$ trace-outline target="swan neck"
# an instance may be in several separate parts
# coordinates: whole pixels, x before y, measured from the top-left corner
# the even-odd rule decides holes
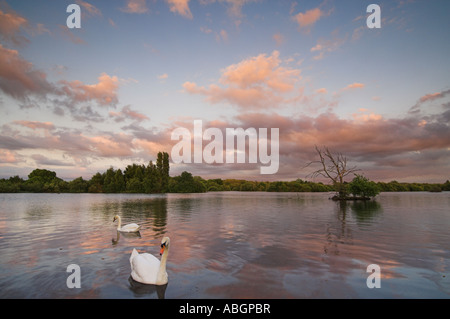
[[[160,266],[160,270],[164,270],[166,269],[166,265],[169,251],[169,248],[166,248],[163,253],[162,257],[161,258]]]
[[[121,218],[122,217],[118,216],[118,225],[117,230],[120,230],[121,228]]]
[[[166,281],[167,279],[166,265],[168,256],[168,248],[166,248],[163,253],[162,257],[161,258],[160,265],[158,273],[158,281]]]

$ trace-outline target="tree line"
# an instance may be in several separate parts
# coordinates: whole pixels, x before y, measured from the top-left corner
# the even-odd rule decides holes
[[[170,178],[169,173],[170,167],[168,154],[159,152],[157,156],[156,164],[150,161],[148,165],[139,165],[135,164],[129,165],[123,170],[111,167],[102,173],[98,172],[89,180],[79,177],[71,181],[66,181],[56,176],[55,172],[44,169],[34,169],[28,176],[27,181],[17,176],[11,177],[8,179],[0,179],[0,192],[67,193],[161,193],[165,193],[169,191],[169,184]]]
[[[110,168],[105,173],[96,173],[89,181],[79,177],[71,181],[65,181],[57,177],[55,172],[43,169],[36,169],[31,172],[26,180],[16,176],[5,179],[0,179],[0,193],[30,192],[39,193],[191,193],[221,191],[255,191],[278,192],[334,192],[339,190],[331,185],[299,179],[292,181],[282,181],[264,182],[235,179],[204,179],[198,176],[194,176],[187,171],[178,176],[172,177],[168,176],[168,170],[158,169],[158,166],[150,162],[147,166],[134,164],[127,166],[125,170]],[[440,184],[418,183],[403,183],[395,181],[387,182],[380,182],[362,181],[358,179],[345,184],[350,188],[350,192],[363,196],[372,196],[370,189],[375,187],[378,192],[450,191],[450,181]],[[368,182],[369,188],[364,188]]]
[[[88,180],[78,177],[71,181],[66,181],[58,177],[55,172],[44,169],[35,169],[28,175],[28,179],[24,180],[18,176],[14,176],[7,179],[0,179],[0,193],[28,192],[35,193],[193,193],[217,191],[255,191],[278,192],[341,192],[345,189],[346,193],[367,198],[376,196],[380,192],[434,191],[450,191],[450,184],[448,180],[442,184],[416,183],[403,183],[392,181],[387,183],[370,181],[362,175],[356,174],[351,182],[333,183],[329,185],[318,182],[307,181],[300,179],[292,181],[251,181],[240,179],[204,179],[185,171],[178,176],[170,177],[169,155],[165,152],[159,152],[155,164],[151,161],[146,165],[130,164],[123,170],[111,167],[102,173],[98,172]]]

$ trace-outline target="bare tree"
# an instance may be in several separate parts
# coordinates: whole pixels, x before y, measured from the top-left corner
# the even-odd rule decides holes
[[[355,166],[351,167],[347,167],[347,158],[340,153],[333,154],[328,147],[324,147],[321,150],[316,144],[315,149],[319,156],[319,160],[308,163],[307,166],[314,164],[320,164],[321,168],[308,175],[314,177],[321,176],[331,180],[335,188],[339,195],[339,198],[345,198],[347,195],[347,191],[344,182],[344,178],[348,175],[355,172],[360,171]]]

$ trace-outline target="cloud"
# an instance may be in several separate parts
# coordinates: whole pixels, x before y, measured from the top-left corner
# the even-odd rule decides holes
[[[409,109],[409,114],[419,113],[420,111],[420,107],[425,103],[434,101],[445,97],[450,94],[450,89],[439,92],[431,93],[430,93],[423,95],[425,96],[420,97],[417,103]],[[445,107],[446,103],[442,105]]]
[[[213,32],[213,30],[207,27],[202,26],[201,28],[200,26],[200,30],[202,33],[209,34]]]
[[[158,76],[158,79],[163,80],[167,79],[169,77],[167,73],[163,73],[165,74],[162,74]]]
[[[228,6],[227,10],[227,14],[230,16],[234,23],[236,27],[240,27],[239,26],[242,22],[242,21],[245,17],[245,16],[242,11],[243,7],[247,4],[258,0],[205,0],[201,0],[200,3],[204,5],[208,5],[209,4],[218,2],[223,3]]]
[[[0,163],[5,164],[5,163],[8,164],[16,163],[18,162],[17,155],[16,153],[6,149],[0,149]]]
[[[276,44],[279,46],[284,43],[284,37],[281,33],[277,33],[272,36],[272,37]]]
[[[450,126],[444,114],[438,114],[424,122],[424,117],[403,117],[390,119],[363,109],[354,115],[353,119],[347,119],[341,118],[332,112],[325,112],[315,117],[305,116],[288,117],[276,114],[246,113],[236,116],[237,123],[229,124],[244,128],[253,127],[280,127],[280,172],[278,179],[285,172],[287,178],[292,178],[293,172],[298,172],[306,176],[309,171],[300,172],[300,167],[315,159],[314,145],[326,145],[331,149],[342,153],[377,180],[387,179],[392,180],[394,175],[393,170],[400,161],[411,162],[408,166],[403,167],[403,176],[420,176],[434,171],[434,178],[439,178],[439,170],[445,171],[450,166],[448,162],[450,139]],[[384,170],[378,175],[374,172],[379,169]],[[431,161],[430,154],[436,154],[435,158]],[[433,169],[429,169],[431,165],[438,165]]]
[[[116,122],[122,122],[128,119],[139,122],[150,119],[145,115],[136,111],[131,110],[131,107],[128,105],[123,107],[121,112],[116,112],[110,111],[109,114]]]
[[[76,35],[71,29],[67,28],[67,26],[63,25],[58,25],[58,29],[60,34],[66,39],[73,43],[79,45],[83,45],[87,43],[81,38]]]
[[[4,93],[22,101],[28,101],[28,96],[31,94],[43,97],[48,94],[57,92],[55,86],[48,82],[46,73],[40,70],[34,68],[33,64],[25,60],[19,55],[18,51],[5,48],[0,43],[0,65],[3,65],[0,69],[0,88]]]
[[[113,76],[103,73],[98,77],[98,82],[94,84],[86,84],[78,80],[72,81],[63,80],[53,83],[48,81],[46,73],[35,68],[33,64],[22,58],[17,50],[7,49],[0,44],[0,83],[0,91],[23,103],[19,106],[25,108],[46,106],[53,108],[54,114],[63,116],[65,108],[70,111],[74,119],[81,121],[94,121],[98,122],[105,119],[94,109],[96,105],[101,106],[115,107],[118,102],[117,92],[121,81],[117,76]],[[122,80],[124,84],[133,80]],[[49,103],[41,103],[44,101]]]
[[[83,8],[82,12],[86,12],[91,16],[102,16],[102,14],[100,10],[98,8],[91,4],[82,0],[76,0],[76,3],[81,6],[83,7]]]
[[[348,85],[344,88],[341,90],[347,90],[363,88],[366,86],[362,83],[355,82],[355,83],[350,84]]]
[[[278,51],[273,51],[272,55],[261,54],[257,56],[246,59],[236,64],[231,65],[224,69],[219,80],[220,85],[216,84],[211,84],[208,88],[200,87],[195,83],[189,81],[184,83],[183,87],[187,93],[205,95],[209,103],[214,103],[227,102],[240,108],[247,109],[268,108],[277,106],[282,103],[286,103],[287,99],[285,95],[294,92],[296,83],[302,78],[300,76],[301,70],[283,66]]]
[[[450,110],[425,116],[411,115],[393,118],[386,118],[367,109],[360,109],[350,118],[341,117],[331,111],[326,111],[315,116],[307,115],[283,115],[276,113],[264,113],[260,111],[243,112],[231,118],[212,121],[203,121],[203,129],[214,127],[224,132],[226,128],[279,128],[280,169],[277,174],[260,176],[259,171],[260,163],[254,164],[192,165],[188,167],[174,165],[170,171],[179,173],[187,169],[195,175],[201,174],[205,178],[212,176],[227,178],[246,178],[260,180],[291,180],[297,178],[305,178],[314,168],[303,168],[307,163],[316,159],[317,155],[314,150],[315,145],[326,145],[333,151],[343,153],[354,164],[361,168],[369,178],[379,181],[396,179],[400,180],[405,179],[417,181],[442,180],[442,172],[450,169],[448,144],[450,146]],[[182,118],[168,123],[161,129],[150,128],[141,126],[139,121],[134,121],[129,125],[122,127],[123,132],[92,132],[88,135],[80,130],[61,127],[49,122],[27,121],[17,121],[13,123],[22,129],[14,130],[12,125],[4,124],[0,129],[0,158],[11,164],[27,158],[24,154],[42,154],[41,149],[63,154],[64,161],[43,157],[30,157],[35,160],[50,165],[63,165],[74,162],[86,166],[101,162],[101,167],[106,167],[104,163],[113,159],[152,159],[158,151],[167,151],[170,155],[171,147],[177,142],[170,139],[171,132],[178,127],[185,127],[192,132],[193,118]],[[120,113],[133,117],[130,107],[124,107]]]
[[[347,36],[343,37],[345,38],[338,37],[338,31],[334,31],[331,33],[332,37],[331,39],[327,39],[321,38],[318,40],[316,45],[309,50],[313,52],[319,53],[312,58],[315,60],[319,60],[323,59],[326,53],[329,53],[337,50],[346,42]]]
[[[35,162],[37,165],[54,166],[73,166],[73,161],[72,163],[54,159],[50,159],[45,156],[41,154],[34,154],[30,156]]]
[[[127,0],[126,6],[120,10],[127,13],[131,13],[142,14],[148,12],[148,9],[146,4],[146,0]]]
[[[52,130],[56,128],[52,122],[48,122],[30,121],[21,120],[19,121],[14,121],[14,123],[19,125],[35,130],[37,129]]]
[[[372,112],[369,112],[369,110],[362,108],[360,108],[357,113],[352,114],[352,115],[355,120],[356,121],[360,121],[365,122],[382,120],[383,118],[383,116],[379,114],[376,114]],[[420,124],[421,123],[417,124],[420,125]]]
[[[91,136],[86,135],[75,129],[71,129],[59,127],[52,130],[52,134],[36,134],[35,130],[31,128],[31,132],[15,132],[13,136],[9,136],[8,132],[0,132],[0,149],[5,149],[18,151],[21,150],[35,150],[60,151],[70,157],[78,157],[82,156],[95,158],[96,157],[125,157],[133,155],[133,136],[123,133],[109,133],[105,132]],[[14,145],[11,149],[11,143],[10,138],[14,139]]]
[[[430,101],[433,101],[437,99],[442,98],[449,94],[450,94],[450,89],[445,91],[433,93],[427,94],[421,97],[419,100],[422,103]]]
[[[98,83],[90,85],[85,84],[78,80],[69,82],[64,80],[59,82],[62,84],[62,89],[67,96],[71,98],[72,101],[78,103],[78,102],[95,101],[100,105],[105,106],[113,106],[117,104],[118,100],[117,96],[117,92],[119,81],[118,76],[112,76],[112,77],[105,73],[102,73],[98,79]]]
[[[227,42],[228,40],[228,34],[225,29],[224,31],[223,29],[218,33],[216,35],[216,41],[219,42]]]
[[[231,118],[218,121],[203,121],[203,130],[211,127],[218,128],[224,135],[226,128],[268,128],[279,128],[280,169],[277,174],[261,176],[259,172],[259,164],[235,164],[193,165],[176,169],[187,169],[195,175],[201,174],[205,178],[212,176],[224,178],[244,178],[260,180],[292,180],[296,178],[305,178],[314,168],[304,168],[307,163],[318,158],[313,146],[327,145],[332,151],[343,153],[352,164],[357,165],[369,178],[379,181],[402,180],[427,181],[431,179],[442,182],[442,171],[447,171],[450,167],[448,160],[449,155],[450,135],[449,114],[439,113],[431,117],[411,116],[387,118],[366,109],[361,109],[350,118],[343,118],[329,110],[316,116],[302,115],[282,115],[278,113],[265,113],[258,111],[241,113]],[[193,119],[182,119],[169,124],[166,131],[159,133],[157,140],[154,133],[143,129],[134,128],[134,135],[142,137],[141,146],[157,148],[156,140],[160,142],[176,127],[185,127],[192,133]],[[176,143],[168,141],[169,148]]]
[[[191,0],[167,0],[165,1],[169,4],[170,10],[170,11],[181,15],[182,16],[186,18],[190,19],[194,18],[189,8],[189,1]]]
[[[5,12],[0,9],[0,36],[3,41],[7,42],[11,42],[16,45],[20,45],[29,41],[24,37],[19,34],[20,30],[28,25],[28,20],[14,12]]]
[[[301,12],[292,17],[298,24],[299,25],[299,29],[308,31],[309,32],[310,28],[323,16],[324,16],[324,12],[319,8],[314,8],[303,13]]]

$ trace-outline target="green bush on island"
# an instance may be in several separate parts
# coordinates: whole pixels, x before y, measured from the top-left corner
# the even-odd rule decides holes
[[[349,184],[348,188],[350,192],[353,196],[365,198],[370,198],[374,197],[379,194],[379,190],[378,185],[374,182],[363,176],[364,175],[355,174],[355,176],[351,182]]]

